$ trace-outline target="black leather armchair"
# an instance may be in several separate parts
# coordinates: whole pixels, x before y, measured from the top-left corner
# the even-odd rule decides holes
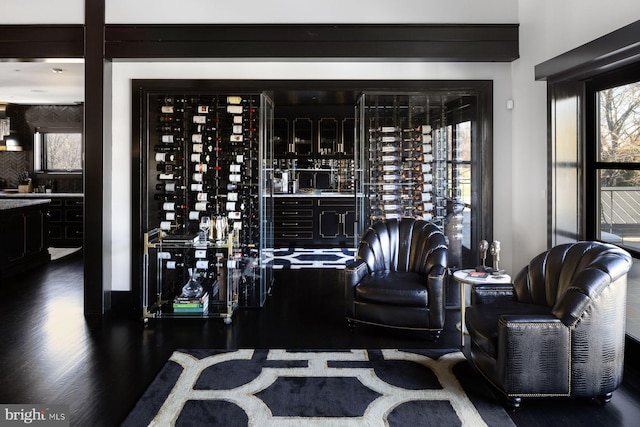
[[[631,257],[627,252],[613,245],[594,242],[579,242],[560,245],[540,254],[516,275],[512,285],[480,284],[472,288],[472,305],[467,309],[465,320],[471,342],[471,359],[476,368],[505,396],[509,407],[519,407],[522,397],[567,396],[597,397],[603,404],[610,400],[613,392],[621,383],[623,371],[625,327],[626,281],[627,273],[631,266]]]
[[[356,260],[345,267],[345,279],[346,318],[352,328],[357,322],[393,327],[428,331],[433,339],[437,339],[444,326],[445,312],[445,292],[447,265],[447,244],[444,234],[436,225],[430,222],[411,218],[375,222],[364,234],[359,245]]]

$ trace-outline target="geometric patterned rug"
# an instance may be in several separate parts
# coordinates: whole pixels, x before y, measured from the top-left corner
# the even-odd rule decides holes
[[[349,248],[277,248],[275,249],[267,249],[264,251],[265,257],[265,265],[270,266],[275,270],[281,269],[329,268],[336,269],[344,269],[346,264],[354,259],[355,249]]]
[[[236,351],[193,350],[176,351],[121,426],[250,426],[263,427],[438,426],[515,426],[501,405],[491,398],[461,352],[437,350],[362,350],[302,351],[241,349]]]

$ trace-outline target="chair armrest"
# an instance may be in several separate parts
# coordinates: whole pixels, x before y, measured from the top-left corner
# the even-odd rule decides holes
[[[355,287],[369,272],[368,267],[365,261],[361,259],[358,259],[346,265],[344,272],[345,312],[347,318],[353,318],[355,314],[354,310],[355,296]]]
[[[429,278],[440,279],[444,279],[447,273],[447,269],[443,266],[438,264],[439,265],[434,265],[431,269],[428,276]]]
[[[428,296],[429,300],[428,304],[429,310],[429,325],[434,329],[443,328],[444,326],[446,309],[446,294],[445,290],[446,278],[449,270],[444,266],[440,264],[435,264],[428,273],[427,284]]]
[[[512,284],[486,283],[472,285],[471,293],[471,304],[486,304],[501,301],[513,301],[516,299],[515,294],[515,290]]]
[[[513,395],[539,394],[550,393],[562,394],[570,392],[569,382],[570,334],[569,328],[564,325],[561,320],[552,315],[504,315],[499,318],[498,333],[498,358],[501,366],[499,370],[507,393]]]
[[[361,259],[356,259],[358,260],[353,261],[346,265],[345,270],[345,286],[348,288],[356,286],[368,273],[369,275],[368,267],[365,261]]]

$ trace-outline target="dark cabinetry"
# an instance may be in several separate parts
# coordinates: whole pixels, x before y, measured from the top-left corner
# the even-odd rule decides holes
[[[49,225],[49,246],[61,248],[73,248],[82,246],[82,240],[84,236],[83,225],[84,213],[83,214],[84,205],[83,197],[57,197],[51,199],[48,215]]]
[[[313,247],[332,246],[349,247],[354,244],[355,204],[353,197],[280,197],[275,199],[274,205],[275,247]]]
[[[48,251],[47,238],[47,223],[46,218],[47,202],[23,202],[10,207],[10,209],[0,209],[0,248],[0,278],[7,277],[46,262],[50,259]],[[13,201],[1,201],[0,207],[5,207]]]
[[[316,212],[318,223],[318,240],[324,243],[342,246],[346,246],[353,244],[355,216],[355,203],[353,198],[322,198],[317,200],[317,207]]]
[[[274,242],[276,246],[304,246],[313,243],[314,237],[314,200],[310,198],[297,198],[276,198],[274,202]]]
[[[83,198],[79,197],[72,197],[68,198],[52,198],[48,213],[49,229],[49,245],[53,247],[80,247],[83,243]]]
[[[355,122],[353,106],[339,105],[335,106],[305,106],[303,116],[298,107],[277,107],[277,116],[274,120],[274,157],[292,157],[300,158],[309,157],[314,158],[340,156],[353,156],[354,150],[354,142]]]

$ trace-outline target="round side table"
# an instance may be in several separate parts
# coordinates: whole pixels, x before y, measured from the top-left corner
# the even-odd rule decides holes
[[[461,347],[464,347],[464,336],[466,332],[465,320],[466,298],[465,285],[470,285],[486,283],[507,284],[511,284],[511,277],[507,274],[503,274],[499,276],[490,274],[486,277],[478,277],[469,273],[474,273],[476,269],[464,269],[455,271],[453,275],[455,280],[459,283],[460,289],[460,321],[461,343]]]

